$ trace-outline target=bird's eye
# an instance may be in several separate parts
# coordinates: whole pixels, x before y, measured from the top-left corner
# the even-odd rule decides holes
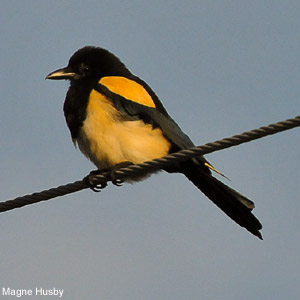
[[[89,73],[89,66],[87,64],[83,63],[81,63],[80,66],[80,71],[81,73],[86,75],[87,74]]]

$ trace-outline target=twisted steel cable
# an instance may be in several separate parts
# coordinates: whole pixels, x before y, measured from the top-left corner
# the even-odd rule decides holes
[[[261,138],[270,135],[300,126],[300,116],[283,121],[278,122],[236,135],[202,145],[183,150],[166,156],[161,158],[139,164],[129,166],[121,169],[115,172],[117,180],[117,182],[121,182],[131,177],[133,178],[142,174],[152,173],[175,163],[220,150],[235,146]],[[0,212],[3,212],[22,207],[26,205],[32,204],[79,191],[90,187],[85,179],[46,190],[8,200],[4,202],[0,202]],[[92,176],[90,179],[97,187],[99,189],[105,188],[107,184],[111,180],[109,172],[104,172],[100,174]]]

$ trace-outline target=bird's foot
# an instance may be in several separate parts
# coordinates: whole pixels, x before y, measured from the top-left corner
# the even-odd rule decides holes
[[[104,177],[103,182],[99,182],[99,177],[96,177],[99,175],[109,174],[109,169],[101,169],[99,170],[95,170],[90,172],[90,174],[83,178],[83,180],[89,187],[89,188],[95,192],[99,192],[107,186],[107,181]]]
[[[109,170],[112,183],[117,186],[122,186],[125,180],[123,179],[118,178],[116,172],[121,169],[124,168],[129,167],[127,166],[133,165],[133,163],[129,161],[126,161],[119,163],[111,167]]]
[[[95,192],[99,192],[107,186],[107,181],[111,181],[114,185],[118,186],[122,186],[125,180],[118,177],[116,173],[116,172],[122,168],[125,168],[131,165],[133,165],[133,163],[129,161],[125,161],[115,165],[110,168],[101,169],[92,171],[83,180],[89,187],[89,188]],[[103,179],[101,183],[101,177],[98,176],[103,175]]]

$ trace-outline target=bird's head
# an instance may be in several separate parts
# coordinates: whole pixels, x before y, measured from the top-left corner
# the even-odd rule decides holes
[[[113,54],[107,50],[102,48],[95,47],[89,46],[80,49],[74,53],[71,57],[67,66],[50,73],[46,78],[47,79],[57,80],[64,79],[72,81],[85,80],[83,79],[94,80],[98,80],[105,76],[127,76],[131,74],[124,64]]]

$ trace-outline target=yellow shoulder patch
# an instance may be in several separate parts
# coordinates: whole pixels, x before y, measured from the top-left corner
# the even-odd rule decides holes
[[[110,91],[123,97],[134,102],[147,106],[155,108],[155,105],[151,97],[143,86],[136,82],[125,77],[117,76],[106,76],[108,77],[104,77],[98,82],[108,88]]]

